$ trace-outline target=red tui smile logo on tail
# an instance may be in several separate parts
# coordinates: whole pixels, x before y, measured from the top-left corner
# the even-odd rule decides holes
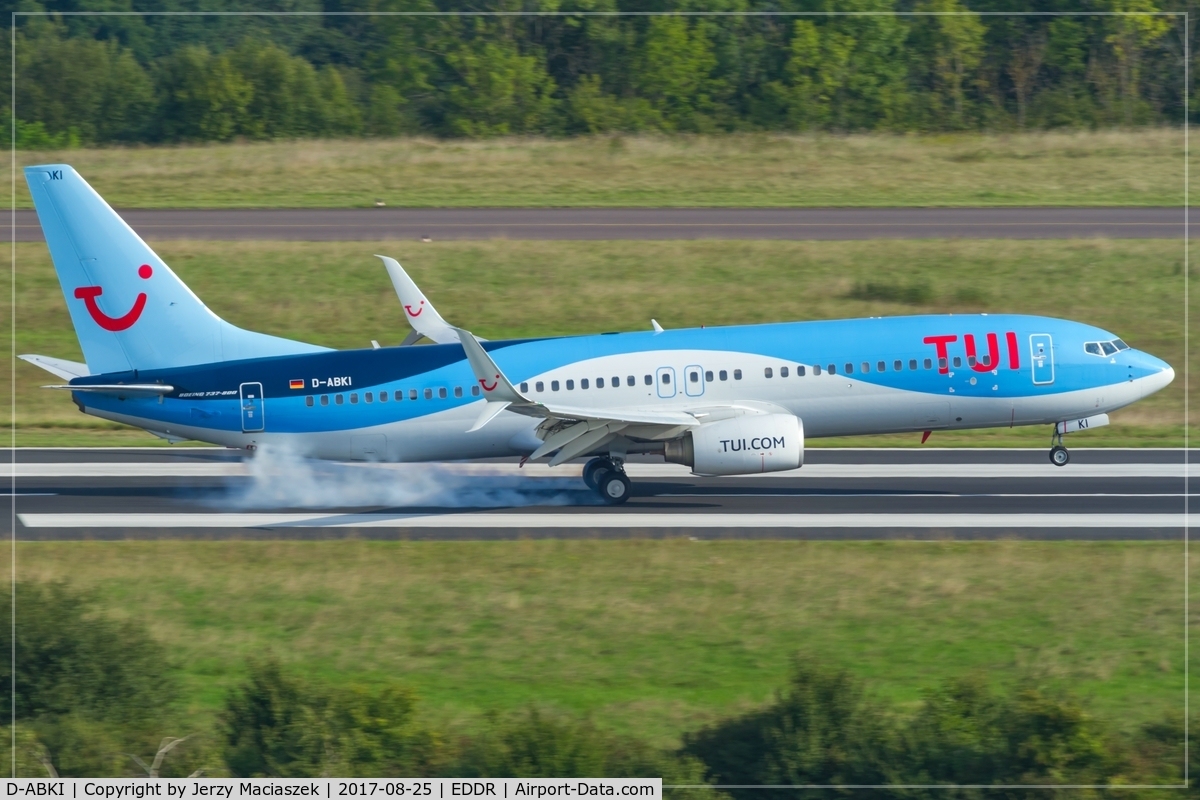
[[[138,294],[130,311],[119,317],[111,317],[100,310],[96,301],[97,297],[104,293],[102,287],[98,286],[78,287],[74,293],[75,298],[84,300],[86,308],[95,322],[107,331],[118,332],[126,330],[137,322],[146,305],[147,295],[143,292]],[[145,280],[149,279],[153,273],[152,266],[143,263],[138,269],[138,276]]]
[[[419,303],[417,310],[413,312],[413,307],[410,305],[405,305],[404,307],[409,316],[416,318],[423,312],[423,308],[425,301],[423,298]]]
[[[488,384],[484,378],[480,378],[478,381],[486,392],[491,392],[497,388],[500,376],[496,375],[494,380],[489,387]]]

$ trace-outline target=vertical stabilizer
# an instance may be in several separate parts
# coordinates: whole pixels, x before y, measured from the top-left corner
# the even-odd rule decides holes
[[[66,165],[26,166],[25,174],[74,326],[89,369],[96,374],[138,369],[154,369],[240,359],[322,351],[326,348],[244,330],[221,320],[193,293],[72,167]]]

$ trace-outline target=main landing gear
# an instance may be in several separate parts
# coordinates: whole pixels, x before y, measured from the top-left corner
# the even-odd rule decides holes
[[[1062,467],[1068,464],[1070,460],[1070,455],[1068,450],[1062,443],[1062,434],[1058,432],[1058,427],[1056,424],[1052,438],[1052,447],[1049,453],[1049,459],[1054,466]]]
[[[625,473],[622,461],[607,457],[592,458],[585,465],[583,471],[583,479],[588,486],[599,494],[607,504],[614,505],[625,503],[630,495],[631,484]]]

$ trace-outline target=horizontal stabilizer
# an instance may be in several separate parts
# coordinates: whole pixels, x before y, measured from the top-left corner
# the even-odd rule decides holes
[[[69,380],[81,377],[86,377],[91,374],[86,364],[34,354],[18,355],[18,358],[39,367],[64,380]]]
[[[175,386],[160,384],[100,384],[78,385],[66,384],[68,385],[45,385],[40,388],[87,392],[125,397],[134,396],[148,397],[165,395],[175,391]]]

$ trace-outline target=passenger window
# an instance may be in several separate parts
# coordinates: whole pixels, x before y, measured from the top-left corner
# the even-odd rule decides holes
[[[596,380],[596,388],[605,388],[605,379],[602,377],[598,377]]]
[[[869,373],[870,369],[870,365],[869,362],[862,362],[861,367],[861,372],[865,373]]]
[[[925,358],[923,362],[924,369],[928,370],[932,368],[932,360],[929,358]]]
[[[780,377],[785,378],[789,377],[789,369],[786,365],[780,368]]]
[[[734,380],[742,380],[742,371],[739,369],[735,369],[733,373]]]
[[[848,362],[845,365],[845,374],[853,374],[853,364]]]
[[[903,367],[903,362],[900,360],[895,360],[893,365],[894,371],[902,371]]]
[[[366,403],[370,404],[373,403],[373,392],[366,392],[364,398]]]
[[[329,399],[328,395],[322,395],[320,401],[322,406],[327,406],[329,403]]]
[[[713,372],[710,370],[705,372],[705,380],[708,382],[712,382],[714,378]]]
[[[310,407],[314,406],[314,396],[306,396],[306,406]]]
[[[381,391],[379,394],[379,399],[381,403],[388,401],[388,391]],[[398,402],[403,399],[403,391],[396,391],[396,398]]]
[[[471,392],[472,396],[479,396],[481,392],[479,385],[471,385]],[[521,383],[521,392],[527,392],[528,388],[528,383]]]
[[[650,386],[648,385],[653,385],[653,377],[648,374],[644,376],[644,381],[645,385]]]
[[[538,392],[544,392],[544,384],[541,380],[535,383],[535,390]]]
[[[573,379],[569,379],[565,381],[566,385],[566,390],[574,390],[575,387]]]
[[[1111,355],[1117,352],[1117,348],[1113,343],[1109,342],[1100,342],[1101,346],[1106,356]]]
[[[463,395],[462,387],[457,385],[454,389],[454,396],[457,398],[461,398]]]
[[[621,384],[619,376],[613,376],[611,383],[612,383],[613,388],[619,388]]]
[[[914,371],[917,370],[917,359],[910,359],[909,364],[909,369]]]
[[[797,377],[804,377],[806,373],[806,369],[804,365],[800,365],[796,367]]]
[[[961,357],[955,356],[953,359],[953,367],[957,368],[961,367]]]
[[[1123,340],[1118,338],[1119,339],[1115,339],[1113,343],[1114,343],[1120,352],[1127,349],[1131,349],[1130,346],[1123,342]]]
[[[523,381],[520,385],[520,392],[524,393],[528,392],[528,383]],[[474,385],[472,388],[472,394],[477,395],[479,387]]]
[[[414,401],[418,399],[418,392],[415,388],[409,390],[409,400]]]
[[[773,377],[773,370],[769,367],[764,368],[764,376],[769,379]]]
[[[555,392],[559,391],[560,387],[560,382],[554,379],[551,383],[551,390]]]
[[[724,381],[728,380],[728,374],[726,370],[720,370],[718,373],[719,380]]]
[[[335,404],[340,405],[344,404],[344,396],[338,393],[335,397]]]
[[[689,378],[690,382],[695,383],[699,382],[699,371],[691,371],[689,374]]]
[[[968,356],[967,359],[968,365],[972,367],[976,364],[976,358],[973,356]]]
[[[589,387],[589,379],[581,379],[580,384],[580,389],[587,390]]]
[[[358,404],[358,393],[350,393],[350,404]]]
[[[830,375],[836,375],[836,365],[832,364],[827,365],[827,370]]]
[[[813,365],[813,372],[814,376],[821,376],[822,372],[820,365]]]
[[[431,388],[426,388],[424,391],[424,398],[427,400],[431,400],[433,397],[433,393]]]
[[[938,362],[940,371],[947,369],[947,359],[944,357],[939,357]]]
[[[438,387],[438,395],[439,399],[445,399],[447,396],[447,389],[444,387]]]
[[[632,387],[636,386],[636,380],[634,376],[630,375],[627,378],[627,386]]]
[[[671,373],[665,372],[661,376],[662,382],[665,386],[671,383]]]

